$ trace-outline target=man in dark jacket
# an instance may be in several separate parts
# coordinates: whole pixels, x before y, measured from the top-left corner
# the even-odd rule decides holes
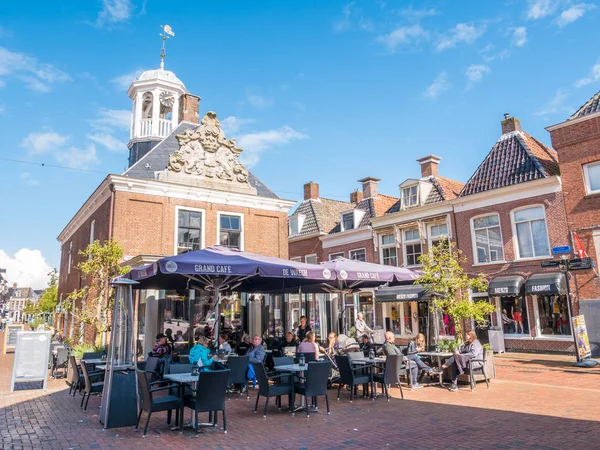
[[[411,388],[418,389],[424,387],[418,383],[418,368],[417,364],[413,362],[406,359],[400,349],[396,346],[394,342],[395,338],[393,333],[391,331],[387,331],[385,334],[386,341],[383,346],[383,350],[385,355],[402,355],[405,363],[410,370],[410,380]]]

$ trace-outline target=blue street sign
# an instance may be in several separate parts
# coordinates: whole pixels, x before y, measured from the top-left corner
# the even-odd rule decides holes
[[[563,254],[567,254],[571,252],[571,247],[567,245],[568,246],[563,246],[553,247],[552,250],[552,254],[555,255]]]

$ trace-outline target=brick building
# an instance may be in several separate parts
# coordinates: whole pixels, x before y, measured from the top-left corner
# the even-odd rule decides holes
[[[565,121],[547,128],[551,135],[552,143],[558,154],[565,198],[565,205],[570,235],[570,243],[574,249],[573,233],[577,234],[585,250],[595,263],[597,269],[600,258],[600,166],[600,92],[598,92]],[[595,355],[600,349],[600,281],[595,270],[571,272],[572,277],[571,288],[579,305],[579,310],[585,317],[591,344]]]
[[[128,94],[133,102],[129,168],[121,175],[109,174],[76,213],[58,237],[62,251],[58,292],[61,299],[74,290],[85,286],[86,281],[75,267],[82,260],[78,252],[95,240],[115,239],[124,247],[125,263],[137,265],[155,260],[160,257],[217,245],[222,245],[271,256],[287,258],[287,215],[294,202],[280,199],[237,160],[243,149],[237,148],[235,140],[225,137],[215,112],[207,112],[199,124],[199,97],[189,94],[182,82],[171,72],[160,69],[145,72],[129,87]],[[203,304],[194,317],[189,317],[189,297],[184,293],[157,291],[147,291],[141,294],[138,321],[140,336],[153,335],[165,328],[161,320],[198,321],[211,311],[211,297],[206,293],[196,293]],[[76,326],[75,317],[66,311],[59,320],[65,336],[72,335]],[[240,299],[226,305],[234,316],[240,315]],[[153,338],[139,344],[146,349]]]
[[[7,303],[8,309],[8,316],[12,318],[15,323],[25,322],[30,318],[24,313],[24,309],[28,302],[35,303],[38,301],[41,295],[41,291],[35,291],[29,287],[18,287],[16,283],[12,287],[8,289],[8,299]]]

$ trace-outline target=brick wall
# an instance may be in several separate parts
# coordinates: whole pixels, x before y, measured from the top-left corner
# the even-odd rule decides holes
[[[344,258],[350,258],[349,251],[354,250],[365,249],[366,257],[366,262],[372,262],[379,263],[379,256],[375,253],[372,238],[367,240],[362,240],[339,246],[329,247],[323,249],[323,256],[324,260],[328,260],[330,254],[344,252]]]
[[[328,256],[324,254],[321,241],[318,236],[313,237],[309,238],[292,242],[289,242],[288,246],[290,259],[296,257],[302,257],[302,262],[304,262],[304,256],[311,254],[317,254],[317,261],[320,262],[328,260]]]

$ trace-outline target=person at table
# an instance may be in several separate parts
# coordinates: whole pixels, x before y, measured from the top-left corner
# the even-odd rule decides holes
[[[249,362],[247,375],[247,379],[252,382],[254,387],[256,380],[256,376],[253,368],[251,362],[257,362],[261,363],[264,361],[266,353],[264,346],[262,344],[262,338],[256,334],[252,339],[252,346],[247,355],[250,357]]]
[[[290,331],[291,332],[287,332],[280,346],[280,351],[284,352],[286,347],[296,347],[298,346],[298,342],[294,339],[294,334]]]
[[[307,320],[306,316],[301,316],[300,319],[300,324],[297,331],[297,337],[300,342],[303,342],[308,332],[312,331],[311,327],[307,324]]]
[[[337,336],[334,332],[330,332],[328,336],[327,348],[320,347],[320,350],[324,353],[326,353],[330,355],[335,355],[339,353],[339,343],[337,337]]]
[[[248,335],[244,335],[241,342],[238,344],[236,348],[236,352],[239,356],[243,356],[247,354],[247,353],[250,349],[252,345],[251,337]]]
[[[210,351],[208,347],[209,343],[209,339],[204,336],[199,336],[197,340],[197,344],[190,350],[189,360],[192,365],[197,365],[200,367],[208,368],[212,363],[214,359],[210,357]]]
[[[386,356],[395,355],[401,355],[406,364],[410,371],[410,378],[411,388],[415,389],[419,389],[424,387],[418,383],[418,367],[416,363],[407,359],[399,348],[394,344],[395,338],[394,333],[388,330],[385,334],[386,341],[383,346],[383,351]]]
[[[166,334],[160,333],[156,337],[156,343],[153,348],[151,352],[151,357],[157,357],[161,358],[167,356],[171,354],[171,347],[168,343]]]
[[[315,353],[315,360],[319,361],[318,360],[319,352],[319,347],[316,341],[316,337],[314,332],[310,331],[306,333],[304,341],[299,344],[297,348],[297,353]]]
[[[371,350],[375,351],[375,347],[371,344],[369,340],[369,336],[367,334],[363,334],[361,338],[361,341],[359,345],[360,350],[362,351],[365,357],[369,356],[370,349]]]
[[[457,379],[460,374],[464,373],[464,369],[469,367],[469,360],[474,359],[483,360],[483,347],[477,337],[475,331],[471,330],[466,333],[467,339],[459,348],[455,350],[455,354],[444,363],[440,368],[436,370],[438,374],[448,367],[451,371],[451,379],[452,383],[449,389],[450,391],[454,392],[458,390]],[[477,368],[481,367],[481,362],[475,362],[472,368]]]
[[[230,345],[228,341],[228,337],[227,334],[222,333],[224,334],[220,334],[218,339],[219,345],[219,351],[223,352],[227,354],[231,353],[232,350]]]
[[[425,351],[425,337],[422,333],[418,333],[414,340],[410,341],[406,351],[406,358],[411,361],[417,364],[419,371],[423,371],[430,376],[433,372],[433,369],[422,361],[418,354]]]
[[[357,339],[361,339],[362,335],[367,334],[367,335],[373,332],[373,330],[369,327],[368,326],[364,320],[364,317],[362,312],[357,313],[357,318],[355,322],[355,327]]]

